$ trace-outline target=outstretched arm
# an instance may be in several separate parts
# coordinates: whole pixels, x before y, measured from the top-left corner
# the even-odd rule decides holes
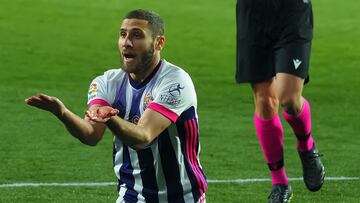
[[[105,123],[112,132],[127,145],[135,149],[143,149],[155,139],[165,129],[170,126],[171,122],[168,118],[157,112],[151,109],[146,109],[139,121],[136,125],[121,118],[115,115],[114,110],[110,107],[99,107],[85,112],[85,114],[90,120],[101,123]]]
[[[106,127],[104,123],[95,122],[88,120],[88,118],[83,119],[78,116],[72,112],[68,109],[66,107],[58,98],[50,96],[43,94],[37,94],[39,95],[29,97],[24,101],[29,105],[50,112],[56,116],[59,120],[63,122],[68,131],[75,137],[79,139],[83,143],[89,145],[94,146],[100,141],[105,131]],[[99,107],[94,105],[90,109]]]

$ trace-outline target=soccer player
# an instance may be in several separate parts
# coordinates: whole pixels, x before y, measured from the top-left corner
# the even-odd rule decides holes
[[[61,120],[71,134],[85,144],[94,146],[102,139],[105,129],[109,128],[114,136],[113,143],[113,160],[114,170],[118,180],[118,188],[119,196],[116,203],[171,202],[181,203],[205,202],[205,194],[207,187],[207,181],[199,161],[200,148],[196,93],[190,76],[182,69],[161,58],[160,54],[165,42],[163,21],[157,13],[140,9],[129,12],[122,22],[118,44],[122,63],[121,69],[113,69],[94,79],[90,86],[88,94],[88,108],[83,119],[71,112],[58,98],[41,94],[27,98],[26,103],[32,106],[51,112]]]
[[[281,105],[283,117],[292,128],[297,138],[297,148],[303,167],[303,177],[305,184],[310,191],[318,191],[322,186],[325,174],[324,167],[319,157],[319,153],[316,148],[311,130],[311,121],[310,104],[302,95],[303,86],[309,79],[309,67],[311,44],[313,32],[313,23],[312,6],[310,0],[237,0],[236,14],[237,26],[237,61],[236,79],[238,83],[251,83],[255,104],[254,122],[257,135],[270,171],[272,182],[272,190],[268,198],[268,202],[288,202],[292,196],[292,191],[285,171],[283,149],[283,130],[278,111],[279,104]]]

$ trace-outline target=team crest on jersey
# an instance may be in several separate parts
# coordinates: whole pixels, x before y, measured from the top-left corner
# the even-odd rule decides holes
[[[143,110],[145,110],[150,103],[152,100],[153,102],[153,98],[151,92],[148,92],[145,97],[143,107],[144,105]]]
[[[92,85],[91,83],[88,94],[90,95],[96,92],[97,90],[97,85],[98,84],[94,83]]]

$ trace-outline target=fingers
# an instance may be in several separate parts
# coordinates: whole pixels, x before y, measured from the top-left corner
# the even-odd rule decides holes
[[[59,115],[63,112],[65,107],[61,102],[60,100],[59,100],[55,97],[49,96],[42,93],[40,93],[35,96],[32,96],[25,99],[25,103],[31,106],[54,113],[55,115]]]
[[[113,108],[109,106],[102,106],[104,107],[100,107],[96,109],[96,112],[97,116],[105,118],[106,117],[111,117],[117,115],[119,111],[118,110]]]
[[[91,121],[96,122],[104,123],[110,119],[112,117],[107,117],[105,118],[97,116],[93,111],[87,110],[85,111],[84,111],[86,118],[87,118]]]
[[[32,105],[29,103],[38,102],[39,102],[43,100],[49,100],[50,97],[42,93],[37,94],[36,96],[32,96],[25,99],[25,101],[26,103]]]
[[[33,97],[34,96],[30,97],[29,97],[25,99],[25,103],[29,104],[34,100]]]
[[[84,112],[86,117],[90,119],[91,120],[96,120],[98,117],[94,112],[89,110],[85,110]]]
[[[89,110],[84,110],[84,115],[87,117],[89,117]]]
[[[119,110],[117,109],[112,109],[110,113],[113,115],[115,115],[119,114]]]
[[[52,100],[52,97],[49,96],[42,93],[39,93],[38,96],[39,98],[45,100],[49,101]]]
[[[104,122],[108,121],[111,117],[116,116],[119,112],[119,110],[113,108],[108,106],[103,106],[105,107],[98,107],[91,110],[85,110],[84,113],[87,118],[92,121],[100,122]]]
[[[103,109],[102,107],[100,112],[99,110],[99,116],[100,116],[104,118],[111,117],[116,115],[120,112],[118,110],[111,107],[104,107]]]
[[[28,105],[35,106],[37,107],[43,103],[41,99],[40,98],[36,96],[31,96],[33,97],[26,98],[25,101]]]

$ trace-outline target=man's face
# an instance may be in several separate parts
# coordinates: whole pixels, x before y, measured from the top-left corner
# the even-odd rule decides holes
[[[122,68],[125,72],[132,73],[138,73],[150,68],[152,61],[154,57],[154,41],[152,37],[152,32],[149,27],[148,22],[149,21],[137,19],[125,19],[122,23],[120,30],[120,34],[118,43],[122,64]]]

